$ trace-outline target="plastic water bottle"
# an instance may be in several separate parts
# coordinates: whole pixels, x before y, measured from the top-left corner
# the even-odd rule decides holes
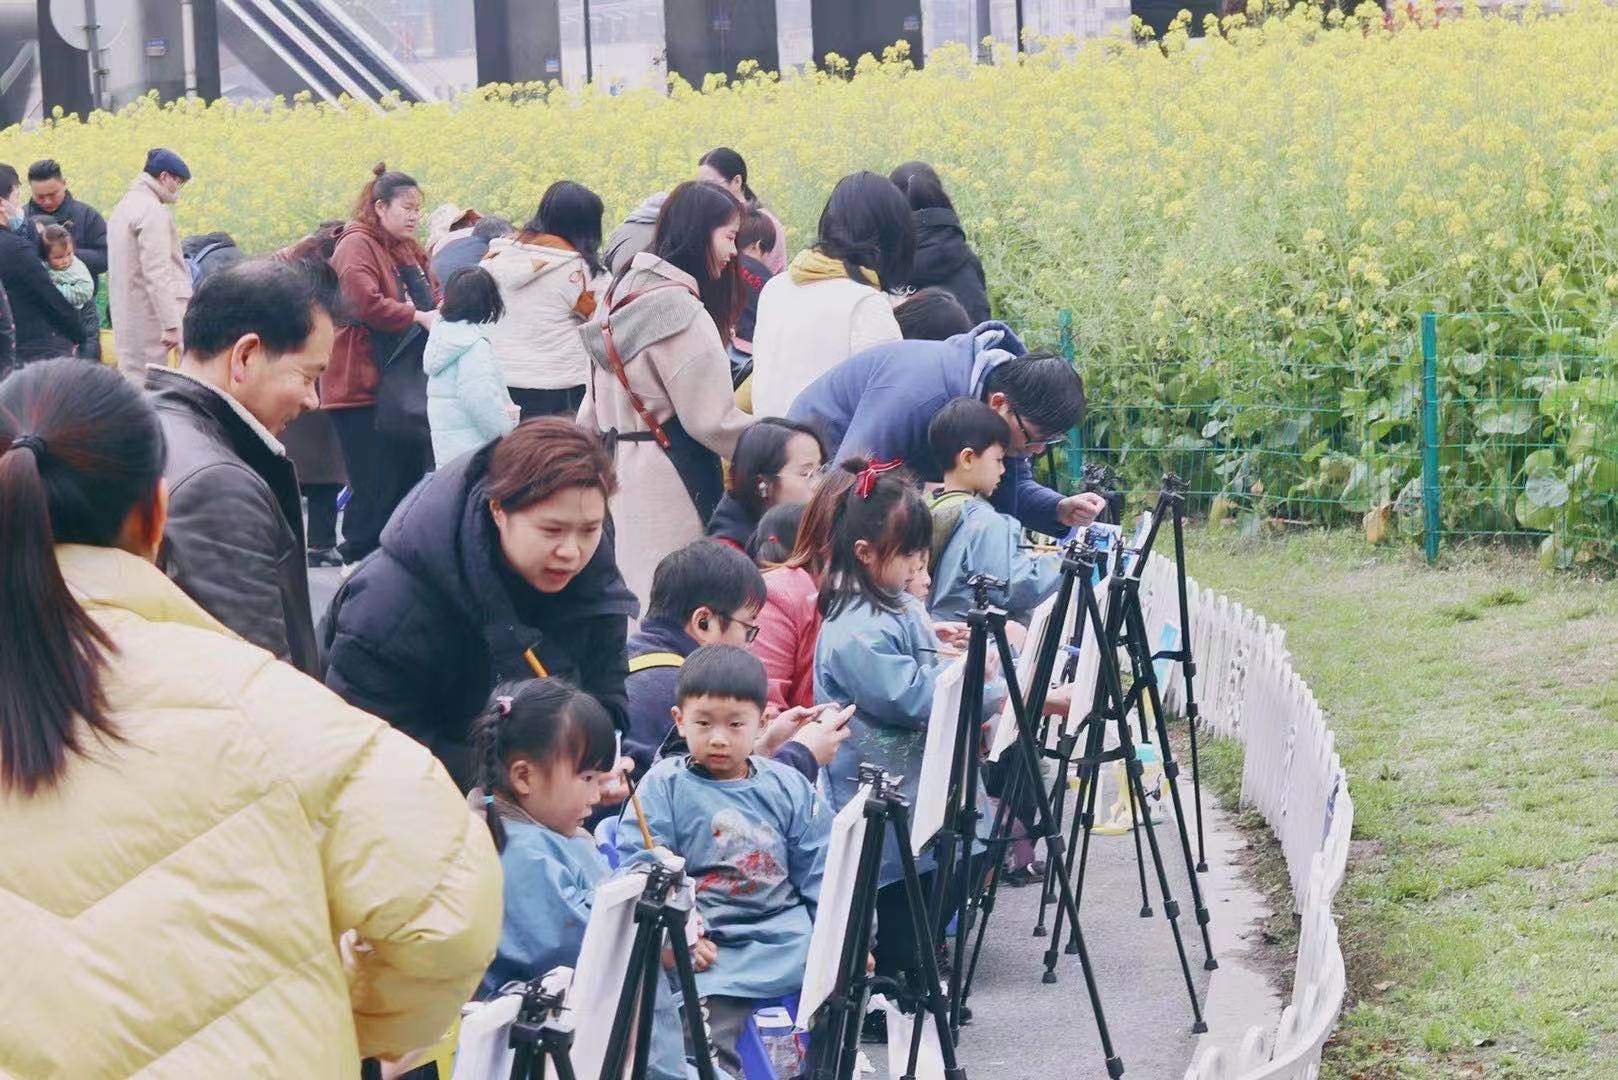
[[[792,1018],[786,1009],[779,1005],[755,1010],[754,1021],[770,1064],[778,1080],[787,1080],[800,1074],[802,1064]]]

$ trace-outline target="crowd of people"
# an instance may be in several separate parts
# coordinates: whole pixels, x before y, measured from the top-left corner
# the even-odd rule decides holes
[[[429,213],[418,181],[379,164],[346,220],[324,222],[287,249],[248,259],[221,233],[182,243],[170,211],[191,174],[177,153],[157,149],[108,221],[69,195],[56,162],[34,164],[25,205],[16,171],[0,164],[0,272],[12,329],[0,371],[0,847],[17,856],[0,880],[0,918],[14,928],[18,977],[0,987],[0,1071],[20,1076],[246,1069],[289,1075],[353,1075],[363,1057],[397,1061],[438,1040],[462,1003],[576,961],[596,886],[665,848],[686,858],[705,932],[691,949],[721,1069],[739,1077],[738,1038],[755,1004],[795,992],[802,977],[833,811],[850,799],[860,762],[888,766],[913,798],[937,678],[963,634],[973,575],[1003,578],[1013,614],[1027,613],[1057,589],[1055,558],[1030,548],[1025,531],[1058,536],[1103,510],[1097,495],[1056,493],[1035,481],[1028,459],[1079,422],[1086,403],[1079,373],[989,317],[989,290],[936,170],[922,161],[844,178],[830,195],[811,242],[794,254],[735,150],[718,147],[604,238],[602,199],[573,179],[550,184],[524,226],[451,204]],[[892,850],[884,852],[873,963],[880,974],[914,979],[919,955]],[[659,997],[651,1076],[686,1076],[677,1002]],[[104,275],[116,364],[98,362],[97,276]],[[333,567],[341,583],[325,612],[311,604],[310,567]],[[988,709],[1004,695],[999,675],[983,689]],[[1026,844],[1009,869],[1031,873]]]

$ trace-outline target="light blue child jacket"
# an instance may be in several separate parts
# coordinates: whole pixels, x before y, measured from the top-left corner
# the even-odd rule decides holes
[[[427,377],[427,408],[436,468],[511,432],[517,424],[511,413],[512,401],[483,326],[440,319],[433,327],[425,347],[422,364]]]
[[[935,620],[962,621],[973,605],[973,589],[967,584],[974,575],[981,574],[1009,582],[1009,590],[989,592],[990,603],[1007,609],[1014,618],[1022,619],[1057,590],[1060,580],[1060,558],[1055,552],[1037,556],[1023,547],[1022,526],[1015,518],[998,512],[988,500],[974,496],[961,502],[959,524],[942,551],[934,570],[930,611]]]
[[[864,602],[854,602],[823,622],[817,643],[814,670],[816,701],[855,705],[852,736],[842,743],[828,771],[828,791],[833,808],[841,808],[858,790],[858,765],[874,763],[903,778],[901,792],[914,805],[937,678],[943,669],[938,654],[939,643],[920,600],[903,593],[898,612],[881,611]],[[891,832],[885,838],[879,883],[885,885],[902,878],[902,862]],[[997,678],[984,687],[984,715],[987,720],[1004,695],[1004,681]],[[935,865],[930,849],[918,859],[918,872],[924,873]]]
[[[833,814],[802,772],[761,756],[750,757],[752,776],[727,782],[714,779],[684,754],[655,763],[637,788],[653,841],[683,857],[696,887],[697,904],[708,936],[718,948],[716,963],[696,976],[699,993],[753,999],[775,998],[798,991],[805,971],[814,907],[818,901]],[[616,830],[622,866],[648,857],[629,809]]]

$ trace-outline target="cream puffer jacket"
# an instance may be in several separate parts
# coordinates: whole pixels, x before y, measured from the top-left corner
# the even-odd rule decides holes
[[[505,307],[505,317],[489,327],[488,335],[508,387],[527,389],[569,389],[586,383],[589,361],[578,332],[594,312],[597,300],[610,280],[606,276],[592,277],[584,258],[558,238],[540,237],[539,242],[524,243],[515,238],[495,239],[481,264],[497,281]]]
[[[362,1055],[391,1057],[438,1040],[490,962],[501,927],[501,876],[488,834],[428,750],[224,629],[149,563],[118,550],[64,545],[57,557],[71,590],[115,646],[103,686],[118,741],[83,736],[88,756],[72,755],[58,785],[30,796],[0,792],[0,1076],[21,1078],[200,1077],[243,1076],[353,1079]]]

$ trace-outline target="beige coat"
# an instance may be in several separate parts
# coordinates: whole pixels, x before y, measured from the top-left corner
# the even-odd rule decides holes
[[[629,383],[659,424],[676,415],[687,434],[728,461],[741,434],[753,420],[734,405],[729,358],[714,322],[703,313],[684,330],[623,359]],[[617,460],[620,488],[610,507],[616,526],[617,562],[625,580],[646,610],[655,565],[667,554],[703,536],[705,528],[676,471],[661,448],[652,442],[626,442],[618,444]],[[647,431],[616,378],[592,363],[578,422],[593,430],[626,433]],[[618,288],[619,296],[647,285],[652,274],[697,289],[692,277],[649,253],[640,253]],[[607,310],[603,303],[598,318]]]
[[[166,329],[179,333],[192,290],[190,274],[184,262],[178,230],[167,204],[174,202],[153,177],[142,172],[108,219],[108,265],[109,305],[119,369],[138,386],[143,385],[147,364],[168,364],[168,353],[159,340]]]

